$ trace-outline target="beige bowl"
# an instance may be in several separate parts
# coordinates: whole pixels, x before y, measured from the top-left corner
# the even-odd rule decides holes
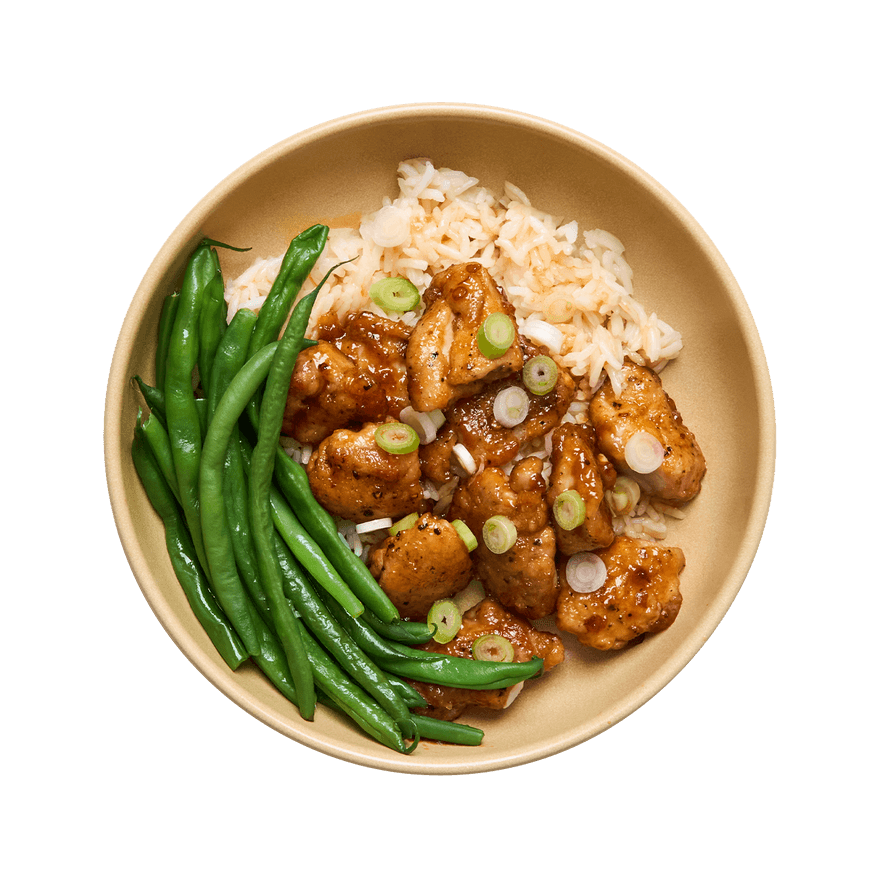
[[[106,395],[105,460],[112,507],[126,555],[148,603],[179,648],[214,685],[252,715],[290,738],[327,754],[367,766],[405,772],[444,774],[484,771],[526,763],[575,746],[605,730],[644,704],[691,660],[721,620],[742,585],[758,546],[769,505],[774,464],[775,430],[770,380],[758,334],[735,278],[700,226],[668,192],[633,164],[590,138],[558,125],[510,111],[466,105],[431,104],[380,109],[340,119],[300,133],[262,153],[226,178],[189,213],[155,258],[134,297],[118,339]],[[589,651],[566,637],[567,660],[544,678],[528,685],[519,700],[501,716],[474,713],[461,719],[484,727],[484,743],[476,748],[423,744],[407,757],[375,744],[344,718],[321,708],[309,723],[252,668],[229,672],[188,609],[165,552],[161,525],[142,490],[130,460],[130,445],[139,399],[129,381],[134,374],[152,377],[156,326],[162,298],[174,288],[191,248],[202,236],[254,247],[248,256],[222,251],[224,273],[230,278],[255,257],[282,254],[292,236],[310,224],[372,210],[396,190],[397,161],[419,156],[467,172],[498,192],[507,179],[525,191],[536,206],[589,228],[605,228],[623,240],[639,300],[684,334],[684,353],[664,372],[664,384],[702,445],[709,467],[703,490],[668,541],[683,548],[688,563],[682,581],[683,607],[673,627],[628,650],[611,654]]]

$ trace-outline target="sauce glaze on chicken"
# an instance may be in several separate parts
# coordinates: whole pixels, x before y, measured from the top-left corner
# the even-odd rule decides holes
[[[523,364],[548,350],[518,334],[503,356],[488,359],[478,348],[478,330],[493,311],[516,316],[504,292],[480,263],[463,263],[437,274],[423,296],[423,310],[414,327],[367,312],[319,321],[318,344],[301,352],[292,378],[284,432],[314,448],[306,467],[314,496],[334,515],[354,523],[419,514],[416,525],[391,536],[381,532],[369,549],[368,565],[403,617],[424,620],[434,601],[455,596],[475,577],[482,583],[486,598],[465,614],[462,630],[449,645],[427,644],[424,649],[467,655],[476,635],[492,631],[509,638],[516,648],[515,661],[541,655],[547,670],[565,657],[562,641],[549,628],[574,635],[581,644],[602,651],[621,649],[672,625],[683,600],[678,584],[685,562],[682,550],[617,534],[607,498],[619,474],[635,478],[646,496],[677,507],[697,496],[707,467],[696,440],[652,369],[627,360],[620,394],[607,382],[593,394],[558,362],[557,386],[547,395],[528,394],[530,407],[524,420],[513,428],[500,425],[493,412],[493,400],[504,387],[523,386]],[[433,440],[406,454],[387,453],[374,439],[378,423],[398,420],[407,406],[421,413],[441,411],[445,419]],[[435,715],[454,718],[468,705],[503,709],[516,694],[455,691],[419,685]],[[627,438],[646,430],[664,445],[663,464],[652,474],[634,474],[625,462]],[[608,572],[604,584],[590,592],[578,592],[566,574],[570,557],[595,552]],[[487,519],[503,514],[517,527],[516,541],[504,553],[492,553],[480,536]],[[584,522],[568,531],[553,516],[555,498],[572,489],[585,501]],[[451,521],[462,520],[479,542],[470,554]],[[455,448],[465,447],[474,461],[470,473],[456,457]]]

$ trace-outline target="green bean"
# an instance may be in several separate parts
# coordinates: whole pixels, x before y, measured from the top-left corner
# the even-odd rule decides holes
[[[480,745],[485,732],[477,728],[457,722],[437,719],[422,715],[414,714],[415,724],[422,738],[447,743],[472,746]]]
[[[417,732],[410,715],[408,707],[380,669],[354,642],[334,618],[322,601],[316,589],[305,574],[282,539],[276,534],[276,548],[284,577],[285,594],[292,603],[304,624],[317,640],[351,678],[367,692],[394,719],[406,739],[417,738]]]
[[[376,658],[377,664],[385,671],[415,681],[438,685],[474,690],[489,690],[502,689],[539,675],[543,668],[543,659],[536,657],[524,662],[498,663],[491,661],[482,661],[425,651],[429,658],[402,658],[388,657]]]
[[[236,567],[226,515],[223,493],[223,468],[231,434],[247,402],[266,378],[278,343],[261,350],[245,364],[230,384],[218,404],[208,430],[201,456],[199,476],[199,492],[209,573],[217,597],[248,649],[253,653],[258,631],[262,623],[242,584]],[[294,683],[298,696],[302,699],[299,689],[294,674]]]
[[[298,294],[313,268],[326,243],[329,232],[328,226],[317,224],[303,231],[290,242],[275,280],[266,299],[259,310],[259,315],[250,350],[251,354],[266,344],[278,340],[285,322],[290,317],[292,308]],[[255,425],[258,420],[256,415],[261,395],[257,393],[249,405],[249,417]]]
[[[277,484],[307,532],[363,605],[385,624],[400,618],[397,610],[360,557],[355,554],[339,534],[334,518],[316,501],[310,487],[307,473],[304,467],[290,458],[280,446],[276,449],[274,467]]]
[[[192,541],[176,502],[149,448],[139,418],[132,446],[132,455],[135,467],[150,502],[162,520],[164,525],[166,546],[173,569],[194,614],[220,655],[230,668],[236,669],[248,658],[248,652],[212,594],[206,577],[196,558]]]
[[[173,329],[174,319],[179,301],[179,294],[175,292],[169,295],[164,299],[160,315],[155,360],[155,380],[157,388],[164,389],[166,364],[171,334]]]
[[[424,697],[417,691],[413,685],[392,674],[385,673],[388,682],[408,708],[426,708],[428,704]]]
[[[382,661],[388,659],[404,660],[408,658],[395,643],[383,640],[363,621],[363,615],[356,618],[344,613],[329,593],[322,591],[323,599],[340,624],[364,652],[370,656],[381,665]]]
[[[165,399],[164,392],[161,388],[148,385],[141,377],[136,375],[133,379],[151,412],[164,422],[165,420]]]
[[[383,639],[364,622],[363,617],[356,619],[340,617],[339,621],[363,651],[373,658],[381,669],[403,678],[434,684],[468,689],[487,690],[506,687],[539,675],[543,667],[543,661],[537,658],[521,663],[505,663],[489,661],[482,661],[413,648],[407,645]]]
[[[227,308],[224,295],[224,287],[219,260],[215,249],[211,249],[211,253],[214,272],[205,285],[204,298],[199,318],[199,345],[198,362],[200,382],[203,396],[209,397],[212,378],[213,365],[218,347],[227,327],[226,316]]]
[[[302,638],[302,628],[284,597],[282,575],[274,545],[274,531],[269,499],[274,451],[278,446],[283,412],[294,366],[317,292],[315,291],[303,298],[296,306],[275,352],[266,381],[260,414],[257,443],[253,451],[249,474],[249,519],[259,573],[268,598],[276,631],[285,650],[300,700],[300,710],[308,717],[307,694],[315,695],[311,668],[306,659]]]
[[[261,580],[256,557],[256,553],[250,530],[248,492],[246,468],[239,438],[233,437],[228,445],[224,470],[223,492],[233,551],[237,567],[243,583],[262,618],[268,625],[274,625],[269,600]]]
[[[269,485],[269,503],[271,517],[275,527],[296,558],[315,580],[341,604],[348,616],[357,617],[364,612],[364,606],[302,526],[283,496],[274,485]]]
[[[415,742],[407,748],[399,728],[389,714],[359,686],[350,680],[332,660],[307,629],[303,628],[302,635],[305,650],[314,673],[315,680],[320,689],[328,695],[334,704],[377,741],[402,753],[410,752],[417,746]]]
[[[386,639],[408,645],[419,645],[430,641],[434,634],[436,628],[431,624],[400,619],[389,623],[378,618],[368,610],[364,614],[363,619],[364,623],[371,627],[377,634]]]
[[[171,492],[179,503],[180,499],[176,479],[176,474],[172,457],[170,441],[164,424],[156,417],[155,413],[151,413],[149,417],[141,424],[140,430],[150,448],[153,456]]]
[[[283,259],[277,276],[264,303],[261,307],[249,354],[253,354],[265,345],[278,339],[285,321],[289,316],[294,300],[311,272],[326,243],[329,232],[328,226],[316,224],[302,232],[292,240]]]
[[[164,389],[166,418],[183,512],[201,564],[207,570],[199,506],[199,462],[202,443],[202,431],[192,383],[199,350],[198,332],[199,318],[206,286],[214,275],[214,256],[210,247],[202,243],[196,248],[187,265],[182,284],[172,332],[170,336]]]
[[[258,315],[251,309],[238,309],[234,315],[217,347],[212,368],[212,377],[209,389],[206,395],[208,402],[208,418],[211,419],[219,401],[231,381],[244,365],[248,358],[250,343]]]

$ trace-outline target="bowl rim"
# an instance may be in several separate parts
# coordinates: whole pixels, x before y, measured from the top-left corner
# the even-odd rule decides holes
[[[517,766],[557,754],[582,743],[620,722],[662,690],[693,658],[722,621],[743,584],[756,555],[769,512],[775,469],[776,443],[775,413],[769,368],[758,331],[745,298],[729,266],[699,223],[665,187],[632,161],[597,140],[567,126],[525,112],[480,104],[445,102],[426,102],[390,105],[351,113],[305,128],[267,148],[239,166],[211,189],[180,221],[151,262],[130,302],[114,348],[105,397],[104,428],[105,473],[113,517],[127,561],[146,601],[176,646],[210,682],[240,707],[280,733],[323,754],[369,767],[407,773],[436,774],[474,773]],[[133,339],[149,305],[153,290],[184,246],[198,235],[201,226],[217,205],[243,182],[287,153],[350,128],[427,117],[485,120],[526,128],[583,149],[617,169],[646,189],[677,219],[712,263],[730,297],[754,373],[758,428],[758,444],[753,498],[738,555],[708,613],[701,616],[690,635],[677,651],[608,711],[565,736],[532,746],[513,756],[466,750],[453,753],[460,758],[439,764],[420,760],[417,755],[369,754],[331,744],[305,730],[286,727],[273,713],[232,684],[227,671],[193,641],[157,588],[136,536],[134,522],[125,501],[122,452],[114,438],[120,437],[123,400],[131,379],[124,371]]]

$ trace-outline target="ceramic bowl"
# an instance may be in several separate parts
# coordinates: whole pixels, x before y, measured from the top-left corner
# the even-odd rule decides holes
[[[492,770],[530,762],[580,744],[613,726],[659,692],[697,653],[735,599],[756,552],[769,507],[774,463],[775,427],[770,382],[762,347],[745,299],[725,261],[694,218],[664,187],[623,157],[589,137],[552,122],[501,109],[466,105],[429,104],[382,108],[342,118],[295,135],[260,154],[220,182],[179,224],[149,267],[127,313],[114,354],[106,396],[105,457],[110,498],[121,541],[135,577],[150,606],[174,642],[207,679],[247,712],[291,739],[324,753],[359,764],[399,772],[447,774]],[[254,257],[282,254],[292,236],[314,222],[334,222],[376,209],[384,195],[396,195],[396,166],[400,160],[427,155],[437,165],[463,170],[497,192],[510,180],[545,211],[613,232],[625,245],[638,299],[683,334],[684,350],[663,375],[664,384],[701,444],[709,465],[702,491],[667,540],[683,549],[688,563],[682,577],[683,607],[672,627],[627,650],[607,654],[587,649],[566,637],[566,662],[534,683],[502,714],[472,712],[461,719],[485,729],[483,745],[469,747],[422,743],[412,755],[401,755],[373,742],[341,716],[319,707],[315,720],[307,723],[254,667],[231,672],[222,662],[191,613],[165,554],[162,528],[139,483],[130,458],[130,445],[139,399],[129,380],[135,374],[152,377],[156,327],[162,298],[176,286],[190,250],[201,237],[252,246],[249,255],[221,251],[225,277],[239,273]]]

